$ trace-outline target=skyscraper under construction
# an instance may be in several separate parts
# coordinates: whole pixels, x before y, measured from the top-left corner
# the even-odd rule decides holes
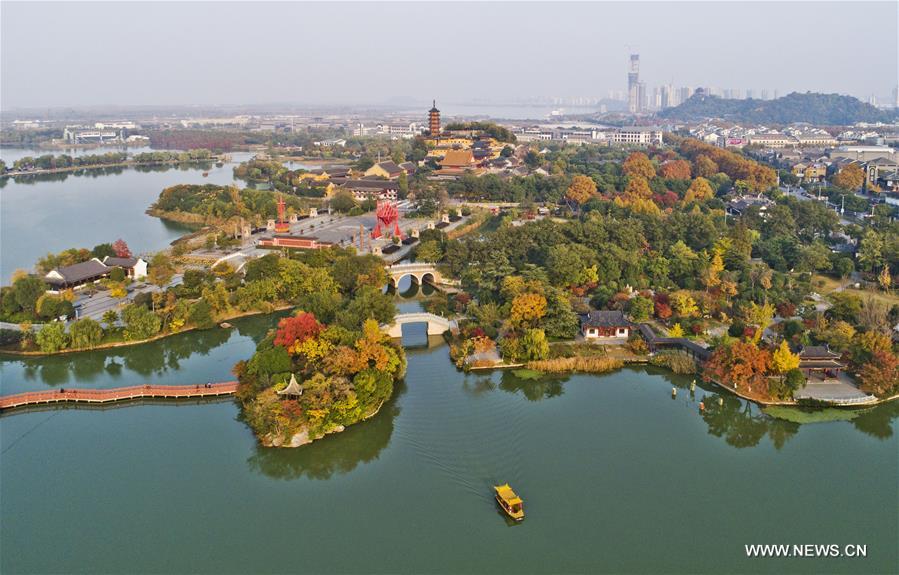
[[[630,59],[628,77],[628,109],[630,113],[637,113],[642,111],[643,107],[643,86],[639,81],[639,54],[631,54]]]

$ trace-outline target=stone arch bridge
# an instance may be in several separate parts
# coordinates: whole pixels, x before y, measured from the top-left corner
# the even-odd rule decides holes
[[[411,313],[399,314],[394,317],[393,323],[387,324],[380,325],[382,331],[392,338],[402,338],[402,326],[407,324],[422,323],[427,323],[427,335],[442,335],[446,330],[455,331],[459,330],[457,322],[437,315],[425,312],[415,312]]]
[[[388,284],[395,288],[405,276],[411,276],[413,282],[419,286],[426,282],[436,285],[442,283],[443,280],[435,265],[428,263],[406,263],[404,264],[396,264],[385,267],[388,277]]]

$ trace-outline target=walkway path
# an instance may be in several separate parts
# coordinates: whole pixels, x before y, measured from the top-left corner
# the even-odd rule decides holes
[[[3,410],[32,405],[55,403],[92,403],[97,404],[145,398],[170,399],[220,396],[235,394],[239,382],[231,381],[220,383],[172,386],[168,385],[149,385],[104,389],[63,389],[21,393],[0,397],[0,410]]]
[[[824,380],[809,379],[803,389],[794,393],[794,398],[798,400],[803,399],[809,399],[839,405],[863,405],[878,402],[877,398],[858,389],[844,373],[840,379],[831,378]]]

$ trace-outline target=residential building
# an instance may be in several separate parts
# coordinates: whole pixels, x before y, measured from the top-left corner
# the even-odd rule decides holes
[[[51,287],[51,291],[56,292],[68,289],[78,289],[88,284],[95,283],[108,276],[112,268],[108,267],[96,257],[89,260],[68,266],[62,266],[53,270],[46,274],[44,279]]]
[[[832,159],[843,158],[851,160],[866,161],[882,158],[897,160],[897,155],[896,150],[887,146],[841,146],[833,150],[829,154]]]
[[[762,133],[748,136],[749,145],[757,145],[769,148],[782,148],[795,146],[799,143],[794,137],[789,135],[776,133]]]
[[[837,145],[837,139],[827,134],[800,134],[796,136],[797,145],[801,147],[832,147]]]
[[[768,207],[774,204],[772,200],[760,194],[758,196],[746,195],[735,198],[729,201],[726,207],[726,211],[729,215],[736,216],[741,216],[747,210],[755,206],[763,217]]]
[[[811,163],[800,162],[794,165],[792,169],[792,173],[805,182],[818,182],[822,181],[826,178],[828,169],[826,164],[817,162]]]
[[[349,190],[357,201],[376,200],[386,200],[395,201],[398,196],[399,186],[397,181],[389,180],[361,179],[363,180],[346,180],[341,183],[342,188]]]
[[[106,256],[103,261],[103,264],[108,267],[118,267],[123,269],[128,277],[134,279],[144,279],[147,275],[148,269],[148,265],[146,261],[139,257],[133,257],[123,258]]]
[[[599,311],[592,311],[581,318],[581,332],[586,341],[595,341],[626,340],[630,335],[633,325],[631,322],[626,319],[622,311],[616,310],[601,310]]]
[[[639,146],[662,145],[663,141],[663,133],[661,129],[656,127],[650,127],[632,126],[630,127],[622,127],[605,133],[607,141],[613,145],[632,145]]]

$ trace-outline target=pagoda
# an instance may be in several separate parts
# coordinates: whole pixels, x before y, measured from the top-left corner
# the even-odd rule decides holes
[[[434,100],[432,107],[429,111],[429,133],[432,138],[437,138],[440,134],[441,127],[440,118],[440,111],[436,107],[436,100]]]

